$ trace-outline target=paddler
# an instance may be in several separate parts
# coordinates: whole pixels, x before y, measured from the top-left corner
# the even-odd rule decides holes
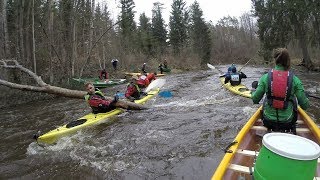
[[[143,63],[141,70],[143,74],[146,74],[147,73],[146,68],[146,63]]]
[[[146,76],[147,75],[141,75],[138,80],[137,83],[137,85],[141,88],[146,88],[152,81],[156,79],[156,74],[158,73],[154,72],[156,73],[150,73]]]
[[[266,97],[263,104],[263,114],[262,118],[264,126],[268,128],[268,130],[279,131],[292,130],[293,133],[296,133],[297,109],[297,104],[299,104],[301,108],[305,110],[309,107],[309,100],[306,95],[302,83],[298,77],[294,75],[292,71],[290,71],[290,59],[289,54],[287,49],[283,48],[279,48],[274,50],[273,55],[275,62],[275,67],[261,77],[257,86],[255,91],[252,95],[252,99],[254,104],[258,104],[262,98],[266,93]]]
[[[125,95],[125,97],[129,100],[133,102],[135,100],[140,99],[141,90],[140,89],[137,83],[137,82],[139,78],[135,75],[131,78],[129,85],[128,83],[127,88]]]
[[[89,82],[85,84],[85,86],[87,93],[84,98],[86,98],[85,99],[92,109],[92,111],[94,114],[99,113],[104,113],[112,110],[116,108],[115,104],[118,100],[119,98],[116,94],[113,100],[109,100],[105,99],[104,95],[99,89],[95,88],[93,84]]]
[[[220,77],[224,77],[230,74],[231,74],[233,66],[234,67],[236,66],[233,64],[230,66],[229,66],[226,73],[222,75],[220,75]]]
[[[224,82],[225,84],[229,82],[230,80],[230,84],[233,86],[236,86],[240,84],[241,84],[241,79],[246,78],[248,77],[242,72],[237,72],[237,70],[235,66],[232,66],[231,69],[231,73],[226,74],[225,78],[225,82]]]
[[[100,80],[103,80],[108,81],[108,74],[106,70],[107,69],[104,69],[100,71],[100,75],[99,76]]]

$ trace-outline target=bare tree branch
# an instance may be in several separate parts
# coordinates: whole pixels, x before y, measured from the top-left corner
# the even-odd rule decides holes
[[[25,68],[18,63],[18,61],[14,60],[0,60],[0,68],[18,69],[28,74],[29,75],[36,81],[39,86],[24,85],[10,82],[5,80],[0,79],[0,85],[2,85],[10,88],[17,89],[25,91],[30,91],[39,92],[57,95],[66,97],[73,98],[83,99],[84,95],[88,92],[84,91],[72,90],[55,86],[50,86],[52,85],[47,84],[42,80],[40,76],[37,75],[29,69]],[[137,110],[146,109],[146,107],[142,106],[142,105],[130,102],[124,101],[118,101],[116,104],[117,107],[128,109]],[[108,99],[114,99],[111,97],[106,97]]]
[[[37,83],[38,84],[42,87],[47,85],[41,78],[41,77],[37,75],[33,72],[30,70],[26,68],[25,68],[18,63],[18,61],[14,60],[2,60],[0,61],[3,65],[0,66],[0,67],[16,69],[22,70],[21,71],[26,73],[32,77]],[[7,64],[9,63],[14,63],[11,65]]]
[[[81,78],[83,71],[90,59],[91,54],[93,49],[94,49],[97,44],[106,33],[116,25],[120,23],[122,20],[120,20],[118,21],[105,31],[95,42],[91,48],[88,54],[88,57],[87,57],[85,62],[80,71],[79,78]]]

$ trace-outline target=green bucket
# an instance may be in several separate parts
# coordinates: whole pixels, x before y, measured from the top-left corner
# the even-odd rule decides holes
[[[301,180],[312,180],[315,176],[316,171],[317,167],[317,160],[320,155],[320,148],[318,144],[306,138],[290,134],[284,133],[269,133],[264,136],[262,142],[263,144],[256,161],[254,168],[254,180],[275,180],[279,179],[284,180],[288,179]]]

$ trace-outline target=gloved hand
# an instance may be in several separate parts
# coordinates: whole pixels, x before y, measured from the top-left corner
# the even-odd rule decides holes
[[[112,101],[117,102],[119,100],[119,96],[117,94],[115,95],[114,96],[114,100]]]
[[[132,102],[134,102],[135,98],[130,96],[130,97],[127,98]]]
[[[308,99],[310,97],[310,93],[305,91],[305,94]]]
[[[145,92],[141,92],[140,94],[144,96],[147,96],[149,94]]]

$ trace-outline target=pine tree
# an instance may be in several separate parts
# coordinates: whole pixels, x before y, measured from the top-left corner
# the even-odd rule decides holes
[[[150,19],[144,14],[146,13],[142,13],[140,16],[139,21],[140,26],[138,27],[138,31],[139,47],[142,52],[148,56],[152,55],[151,54],[152,47],[151,40],[151,28]]]
[[[135,38],[136,34],[136,25],[134,19],[134,15],[135,11],[132,9],[136,6],[135,5],[133,0],[120,0],[121,6],[121,11],[120,20],[121,20],[120,24],[121,38],[121,42],[122,46],[124,49],[125,50],[133,51],[136,47],[136,42]]]
[[[186,13],[185,8],[186,3],[182,0],[173,0],[171,16],[170,17],[169,23],[170,31],[169,35],[170,43],[173,49],[173,54],[178,55],[183,47],[187,39],[187,22],[185,17]]]
[[[191,33],[192,48],[194,52],[195,53],[200,57],[201,61],[201,65],[204,65],[209,62],[211,55],[211,39],[209,33],[209,29],[203,18],[203,13],[199,6],[198,2],[196,1],[192,4],[191,9],[191,30],[190,35]]]
[[[262,42],[263,47],[262,51],[268,53],[273,49],[279,47],[283,47],[287,45],[292,39],[297,39],[299,43],[302,52],[304,63],[309,69],[313,69],[313,64],[310,58],[308,50],[308,26],[310,19],[310,15],[312,11],[315,7],[309,6],[311,5],[307,1],[295,0],[270,0],[266,1],[262,0],[252,0],[253,2],[256,13],[255,14],[258,18],[258,22],[259,32],[258,30],[259,37]],[[265,60],[268,61],[268,56],[264,53]]]
[[[152,29],[153,43],[154,51],[161,54],[164,53],[165,50],[167,45],[166,41],[167,39],[167,33],[162,15],[162,4],[158,2],[156,3],[154,3],[152,13]]]

